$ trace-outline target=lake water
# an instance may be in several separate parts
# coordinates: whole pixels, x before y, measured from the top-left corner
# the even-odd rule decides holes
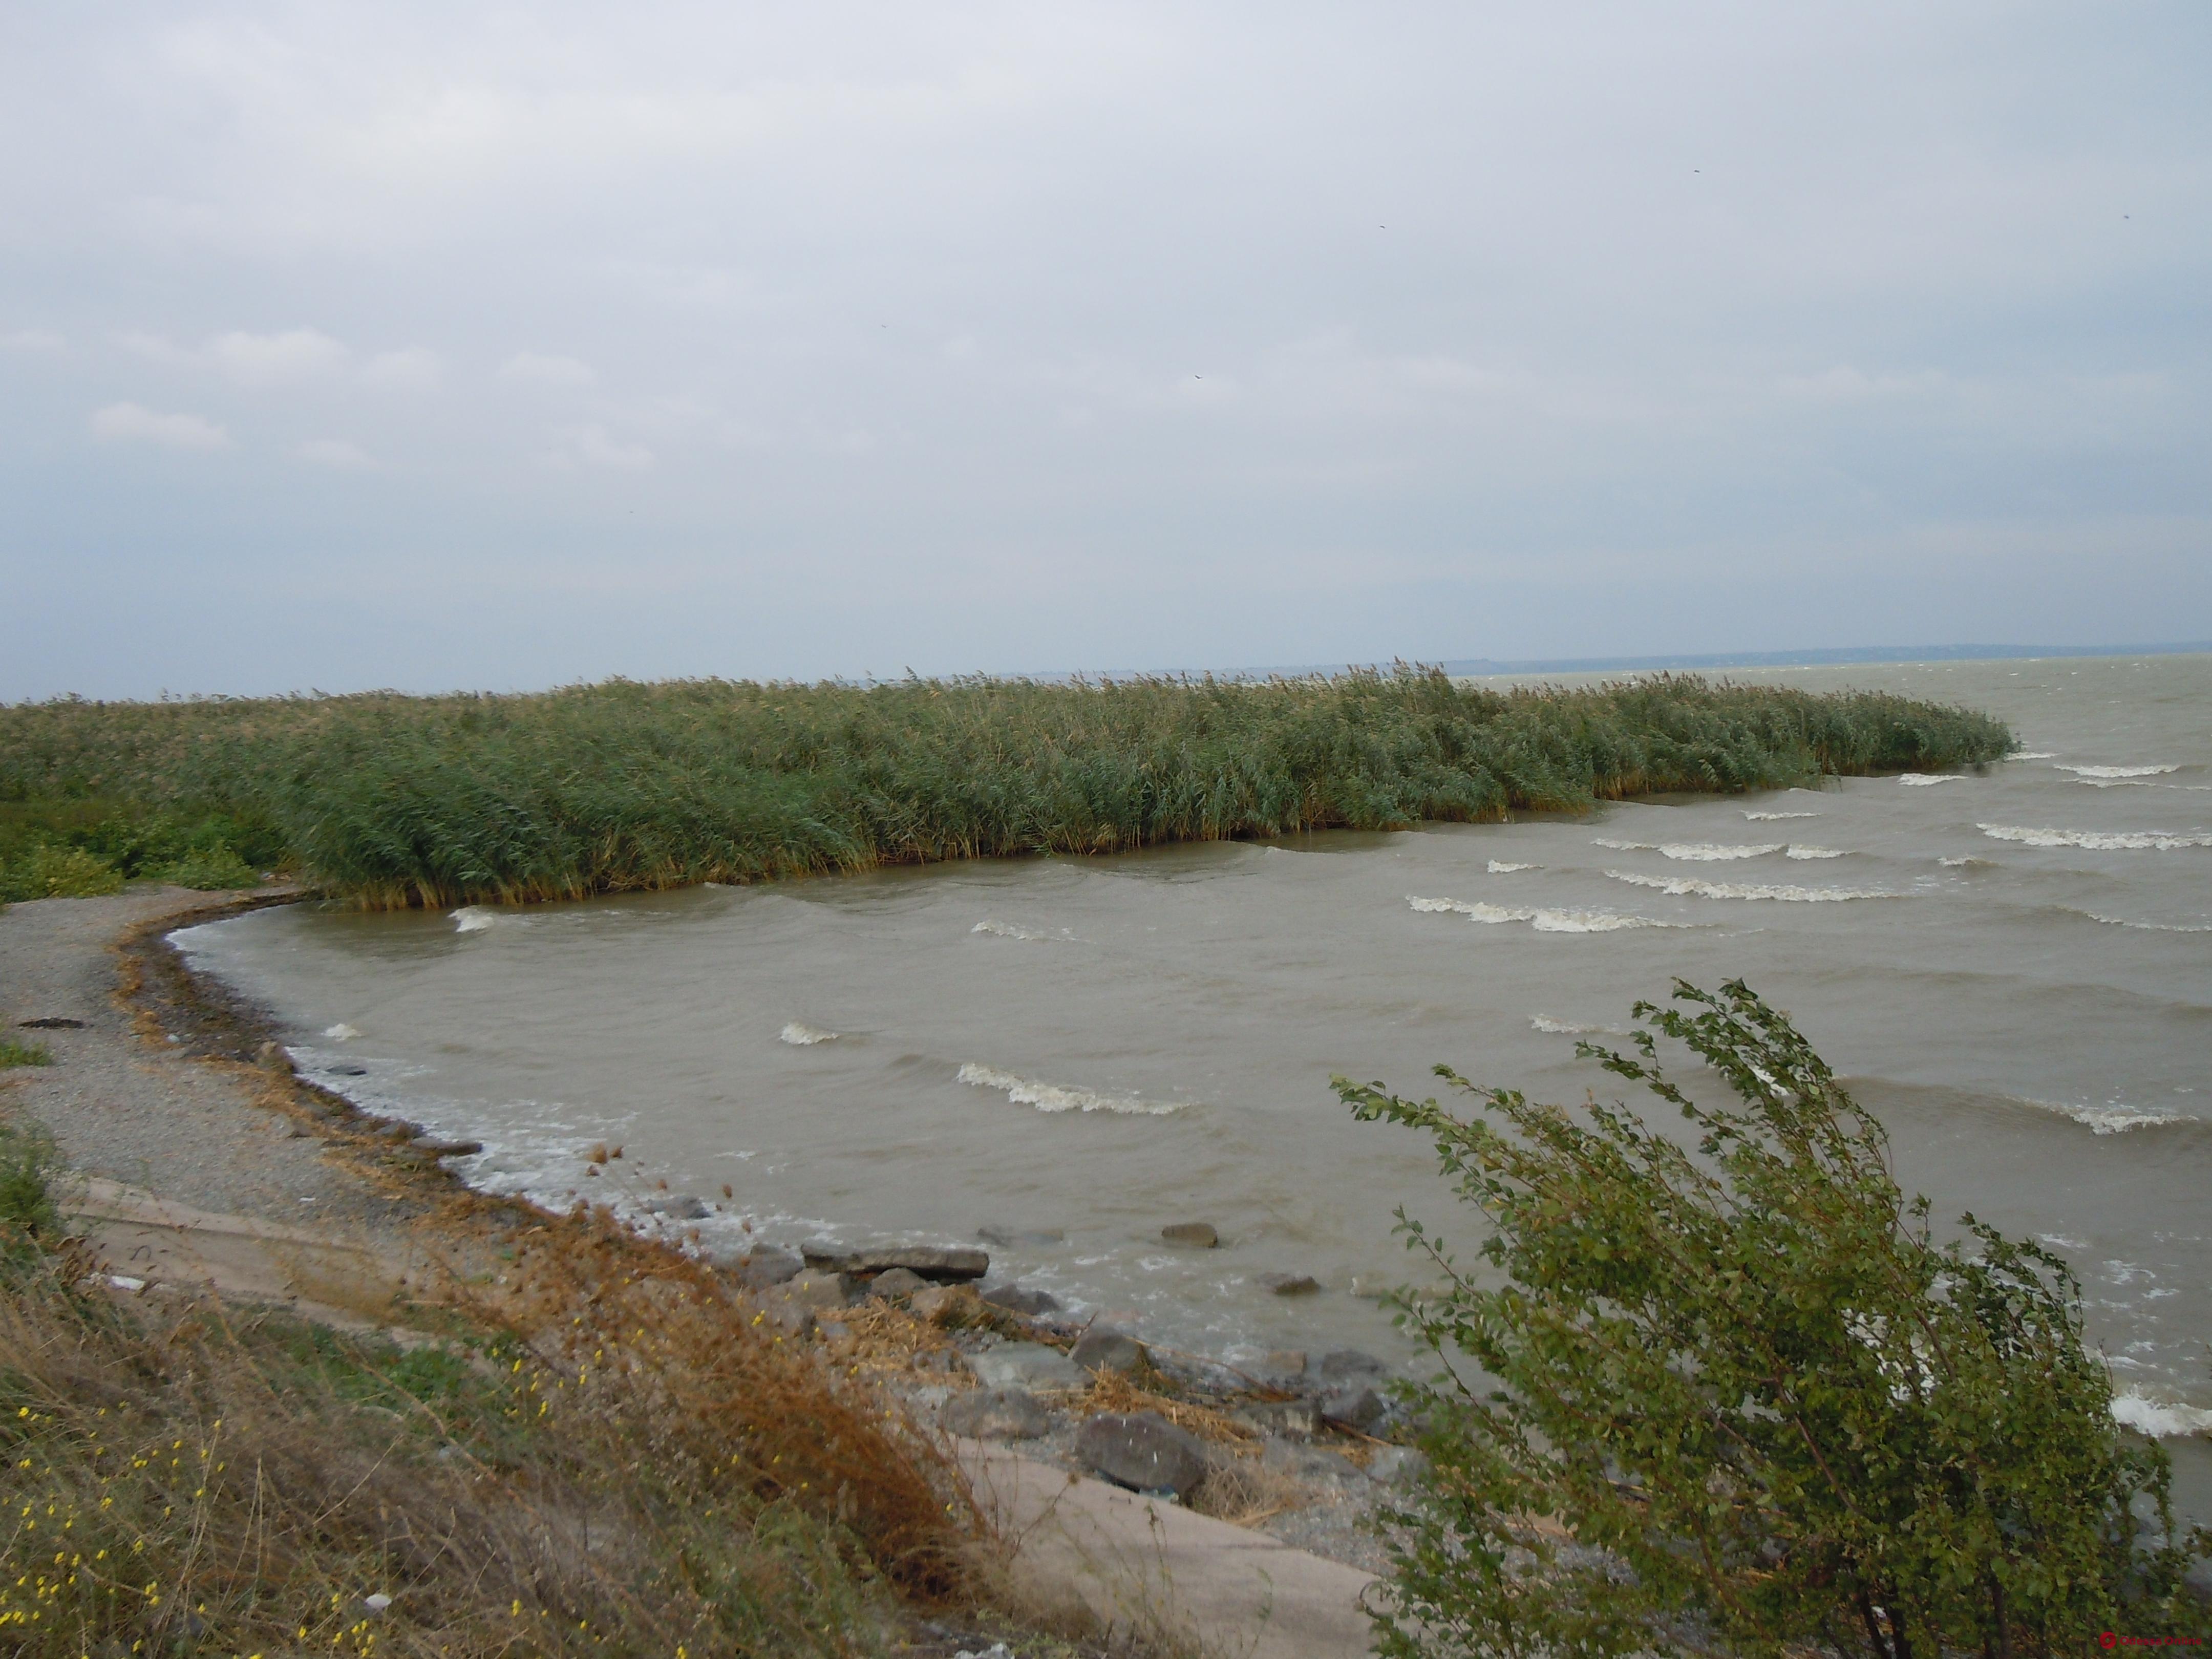
[[[2011,721],[2029,752],[1972,777],[1855,780],[1754,797],[1617,805],[1592,817],[958,866],[507,910],[366,915],[309,905],[258,912],[179,936],[196,959],[277,1011],[303,1066],[368,1106],[486,1143],[461,1169],[477,1183],[554,1203],[689,1192],[711,1200],[708,1238],[972,1240],[982,1227],[1030,1237],[992,1252],[1000,1270],[1176,1348],[1237,1359],[1273,1347],[1353,1345],[1411,1358],[1369,1291],[1414,1273],[1390,1230],[1397,1205],[1448,1227],[1456,1220],[1423,1142],[1401,1129],[1352,1123],[1328,1086],[1337,1072],[1425,1094],[1431,1063],[1570,1102],[1613,1081],[1572,1054],[1576,1034],[1623,1027],[1634,1000],[1739,975],[1793,1016],[1893,1134],[1899,1176],[1948,1218],[1963,1211],[2048,1243],[2073,1263],[2131,1420],[2168,1437],[2192,1512],[2212,1511],[2212,657],[2165,657],[1745,671],[1740,679],[1889,688],[1986,708]],[[1219,1228],[1218,1250],[1165,1249],[1159,1228],[1194,1218]],[[1267,1273],[1311,1274],[1321,1292],[1283,1298],[1258,1282]],[[586,1158],[602,1142],[625,1156],[591,1177]]]

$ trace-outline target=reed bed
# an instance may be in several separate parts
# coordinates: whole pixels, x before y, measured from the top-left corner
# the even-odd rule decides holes
[[[1589,688],[1492,690],[1405,667],[1265,683],[1155,678],[1054,684],[979,678],[874,685],[617,681],[532,695],[356,696],[127,704],[65,700],[0,708],[0,863],[67,843],[131,873],[156,873],[156,860],[210,870],[277,863],[332,893],[373,908],[549,899],[979,856],[1106,853],[1172,842],[1495,819],[1517,810],[1576,811],[1632,794],[1787,787],[1819,778],[1987,763],[2014,746],[2002,723],[1971,711],[1869,691],[1820,694],[1668,675]],[[136,836],[147,848],[142,872],[106,849]]]

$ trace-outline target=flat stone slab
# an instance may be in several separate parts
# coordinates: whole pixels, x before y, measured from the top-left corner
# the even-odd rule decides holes
[[[986,1389],[1084,1389],[1091,1385],[1091,1376],[1055,1348],[1038,1343],[1012,1343],[965,1357],[968,1367]]]
[[[1044,1596],[1073,1596],[1102,1622],[1120,1631],[1180,1637],[1194,1648],[1251,1659],[1350,1659],[1372,1652],[1374,1628],[1363,1610],[1363,1599],[1376,1580],[1365,1572],[1286,1546],[1277,1540],[975,1440],[958,1440],[955,1455],[989,1522],[1013,1547],[1015,1578]]]
[[[990,1267],[988,1253],[971,1247],[898,1245],[853,1247],[811,1244],[802,1247],[806,1267],[860,1278],[899,1267],[935,1282],[965,1282],[981,1279]]]

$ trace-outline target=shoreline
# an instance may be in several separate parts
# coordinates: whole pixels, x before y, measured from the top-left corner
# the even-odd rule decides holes
[[[620,1235],[620,1252],[683,1277],[739,1285],[661,1237],[613,1223],[605,1211],[566,1218],[521,1200],[478,1192],[381,1120],[295,1073],[276,1047],[281,1025],[267,1008],[192,968],[171,933],[301,897],[290,889],[212,896],[180,890],[143,890],[106,899],[43,901],[0,929],[0,965],[9,966],[7,1023],[58,1018],[77,1024],[46,1031],[58,1063],[5,1073],[0,1104],[53,1132],[63,1155],[64,1208],[77,1216],[115,1295],[156,1310],[211,1294],[394,1343],[403,1352],[438,1340],[432,1330],[455,1275],[479,1277],[520,1238],[566,1228]],[[860,1377],[902,1405],[922,1436],[952,1448],[986,1506],[1024,1528],[1007,1540],[1019,1554],[1041,1516],[1032,1497],[1068,1485],[1066,1521],[1109,1539],[1137,1513],[1084,1472],[1072,1431],[1099,1406],[1082,1392],[1039,1392],[1056,1425],[1051,1433],[1008,1448],[944,1438],[936,1424],[945,1401],[985,1380],[973,1374],[1077,1336],[975,1303],[941,1326],[882,1300],[796,1310],[784,1286],[757,1285],[736,1292],[787,1324],[811,1364]],[[1237,1423],[1218,1442],[1249,1454],[1246,1497],[1275,1517],[1286,1494],[1340,1512],[1329,1527],[1236,1529],[1197,1512],[1179,1525],[1195,1564],[1180,1577],[1188,1589],[1220,1571],[1311,1580],[1324,1601],[1358,1595],[1376,1553],[1354,1528],[1383,1489],[1339,1454],[1315,1449],[1329,1469],[1305,1481],[1260,1463],[1258,1435]],[[1126,1373],[1101,1374],[1114,1405],[1208,1418],[1164,1373],[1145,1371],[1134,1393]],[[1094,1549],[1045,1550],[1032,1565],[1066,1589]],[[1133,1616],[1128,1584],[1075,1587],[1091,1603]],[[1233,1584],[1213,1599],[1254,1616]],[[498,1305],[501,1292],[479,1283],[466,1291]],[[1136,1523],[1148,1530],[1159,1521],[1156,1504]],[[49,972],[21,971],[42,954]]]

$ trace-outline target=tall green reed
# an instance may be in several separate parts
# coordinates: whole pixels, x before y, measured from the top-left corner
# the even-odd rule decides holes
[[[1972,712],[1869,691],[1820,694],[1668,675],[1582,689],[1488,690],[1403,665],[1392,672],[1261,683],[1140,678],[1103,684],[913,679],[885,685],[617,681],[524,696],[354,696],[131,704],[63,701],[0,708],[0,805],[106,799],[268,835],[306,878],[370,907],[532,900],[977,856],[1110,852],[1169,842],[1494,819],[1516,810],[1581,811],[1604,799],[1670,791],[1731,793],[1859,774],[1993,761],[2013,745],[2002,723]]]

